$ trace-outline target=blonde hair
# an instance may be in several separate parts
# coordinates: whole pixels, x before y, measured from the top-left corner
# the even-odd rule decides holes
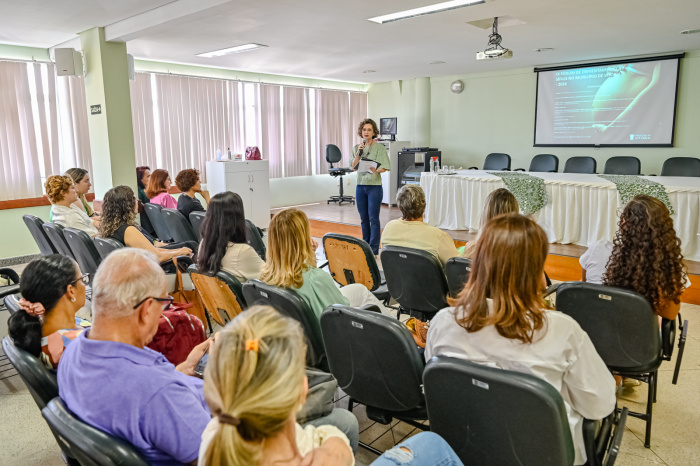
[[[205,370],[204,379],[204,395],[213,416],[218,419],[224,416],[229,419],[235,419],[236,426],[229,422],[218,422],[217,428],[204,456],[204,463],[210,466],[231,465],[235,466],[256,465],[262,463],[265,440],[281,433],[305,397],[305,346],[303,332],[298,322],[282,315],[270,306],[254,306],[239,315],[218,333]],[[295,443],[295,439],[290,437],[290,442]]]
[[[504,188],[499,188],[490,193],[486,200],[486,203],[480,219],[479,235],[481,233],[488,221],[499,215],[510,213],[519,213],[519,205],[514,195],[508,190]]]
[[[54,204],[63,200],[71,187],[74,183],[72,179],[68,176],[56,175],[51,175],[46,179],[45,186],[46,195],[51,203]]]
[[[302,211],[293,208],[283,210],[276,214],[271,221],[268,232],[268,245],[266,261],[260,275],[261,280],[271,285],[289,288],[300,288],[303,284],[302,272],[316,265],[316,257],[311,245],[310,227],[307,216]]]
[[[71,168],[66,171],[65,176],[69,176],[73,181],[76,184],[80,183],[84,177],[88,174],[87,170],[80,168]],[[94,210],[92,208],[89,204],[84,194],[80,193],[76,193],[82,205],[88,216],[92,216],[94,214]]]

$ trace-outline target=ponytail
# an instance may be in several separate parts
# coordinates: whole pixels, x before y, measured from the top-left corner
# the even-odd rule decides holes
[[[36,357],[39,357],[41,353],[42,323],[38,316],[31,316],[25,310],[21,309],[10,316],[8,323],[8,332],[16,347],[26,351]]]

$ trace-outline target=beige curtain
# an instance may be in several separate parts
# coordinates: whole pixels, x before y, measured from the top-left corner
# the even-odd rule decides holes
[[[279,178],[285,176],[284,171],[284,163],[282,142],[281,111],[281,97],[280,99],[281,86],[273,85],[260,85],[260,92],[261,143],[260,148],[263,158],[269,160],[269,166],[270,178]]]
[[[347,166],[349,155],[352,150],[353,140],[351,136],[350,126],[349,95],[348,91],[316,90],[316,123],[317,127],[316,136],[317,144],[316,165],[318,174],[328,173],[328,164],[325,158],[325,148],[327,144],[334,144],[339,147],[343,156],[343,161],[342,165]]]
[[[350,119],[348,131],[350,139],[353,145],[360,142],[360,138],[357,134],[357,129],[360,122],[368,116],[368,93],[350,92],[349,96],[350,98]],[[343,161],[347,161],[348,164],[351,160],[351,154],[349,149],[347,153],[343,153],[344,157]],[[379,121],[376,121],[377,125],[379,125]],[[347,154],[348,158],[344,158]]]
[[[284,119],[283,123],[284,137],[284,176],[304,176],[311,175],[311,161],[308,143],[310,135],[309,112],[309,89],[292,87],[283,87],[283,94]]]
[[[153,99],[151,79],[152,75],[148,73],[136,73],[135,77],[135,81],[130,81],[130,93],[134,139],[136,166],[148,166],[152,168],[156,165],[156,150],[155,123],[153,109]]]
[[[55,76],[56,83],[59,113],[58,118],[61,147],[60,156],[61,166],[60,173],[64,172],[70,168],[77,167],[86,169],[92,174],[92,165],[85,92],[84,78],[72,76]]]

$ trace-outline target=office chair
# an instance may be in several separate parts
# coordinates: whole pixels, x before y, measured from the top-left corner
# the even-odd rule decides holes
[[[604,169],[604,174],[623,175],[640,175],[641,171],[641,163],[638,158],[629,156],[616,156],[608,159],[605,164]]]
[[[388,316],[347,306],[331,305],[321,315],[320,324],[331,374],[337,379],[339,387],[349,396],[348,409],[351,413],[355,404],[366,405],[367,418],[388,426],[395,417],[422,430],[429,430],[428,426],[418,422],[428,418],[422,388],[422,376],[424,364],[411,334],[404,324]],[[363,447],[378,454],[383,453],[360,442]]]
[[[201,231],[202,225],[206,216],[206,212],[196,211],[189,214],[189,220],[196,235],[197,241],[201,241]]]
[[[112,252],[125,246],[117,240],[113,238],[105,238],[95,237],[94,241],[96,248],[102,260],[106,259],[107,256]]]
[[[175,242],[184,242],[191,241],[198,244],[198,238],[190,222],[179,210],[175,209],[163,208],[161,211],[161,217],[172,237]]]
[[[423,375],[424,386],[431,431],[442,436],[465,464],[484,464],[560,466],[573,464],[575,455],[573,442],[564,402],[559,392],[546,381],[529,374],[490,367],[450,357],[438,356],[429,360]],[[584,420],[584,440],[588,459],[587,466],[612,466],[618,454],[626,422],[628,408],[624,408],[618,418],[613,414],[605,419],[596,439],[595,421]]]
[[[589,157],[571,157],[566,161],[563,173],[571,173],[594,174],[596,173],[597,163],[593,157]]]
[[[448,260],[445,266],[445,273],[448,285],[450,297],[455,299],[462,290],[467,282],[468,281],[471,269],[471,259],[462,257],[453,257]]]
[[[486,156],[483,167],[483,170],[502,171],[510,171],[511,165],[511,159],[510,155],[503,153],[491,153]],[[478,167],[469,167],[469,169],[478,169]]]
[[[442,265],[436,257],[427,251],[405,247],[387,246],[381,252],[381,259],[389,293],[399,304],[398,318],[402,312],[418,317],[422,320],[429,320],[441,309],[448,307],[447,298],[449,291],[448,285]]]
[[[64,256],[69,257],[75,260],[75,258],[66,240],[64,233],[64,226],[54,223],[47,222],[42,225],[44,231],[58,253]]]
[[[664,163],[661,172],[661,176],[697,177],[700,177],[700,159],[691,157],[670,157]]]
[[[355,205],[355,199],[351,196],[345,196],[344,193],[343,176],[353,172],[353,169],[345,168],[333,167],[333,163],[339,163],[342,159],[342,155],[340,149],[335,144],[328,144],[326,147],[326,161],[330,164],[329,173],[332,177],[339,177],[340,181],[339,188],[339,196],[331,196],[327,202],[328,205],[331,202],[337,202],[339,206],[344,202],[350,202]]]
[[[188,267],[188,272],[193,283],[203,303],[206,310],[205,316],[198,316],[203,322],[205,317],[210,329],[211,329],[211,324],[209,315],[211,315],[218,324],[222,326],[244,310],[247,306],[243,293],[241,283],[233,275],[221,269],[217,274],[206,273],[200,271],[195,263]],[[227,316],[226,321],[219,311],[223,311]]]
[[[59,254],[58,252],[46,234],[42,227],[44,223],[39,217],[33,215],[25,214],[23,216],[23,220],[39,248],[41,255]]]
[[[90,274],[94,276],[102,259],[92,239],[85,231],[65,227],[63,231],[67,242],[83,274]]]
[[[4,295],[3,301],[5,306],[11,315],[19,311],[20,307],[19,304],[19,300],[21,297],[19,293],[19,284],[11,286],[13,289],[7,290],[6,289],[7,293],[3,293]]]
[[[173,237],[163,219],[161,212],[163,207],[157,204],[148,203],[143,205],[145,211],[158,237],[161,242],[173,242]]]
[[[528,171],[531,172],[558,172],[559,161],[558,157],[552,154],[536,154],[532,159]],[[517,169],[514,171],[526,171],[523,169]]]
[[[258,254],[260,258],[264,261],[266,260],[266,247],[259,230],[255,224],[250,220],[246,218],[246,240],[247,244],[251,246]]]

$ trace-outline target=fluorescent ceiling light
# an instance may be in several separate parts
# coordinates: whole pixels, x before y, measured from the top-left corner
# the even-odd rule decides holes
[[[449,1],[418,8],[376,17],[367,20],[381,24],[430,14],[451,10],[472,5],[485,3],[487,0],[453,0]]]
[[[254,43],[246,44],[219,50],[198,54],[196,56],[208,58],[217,57],[226,55],[231,54],[244,52],[267,47],[266,45],[258,44]]]

